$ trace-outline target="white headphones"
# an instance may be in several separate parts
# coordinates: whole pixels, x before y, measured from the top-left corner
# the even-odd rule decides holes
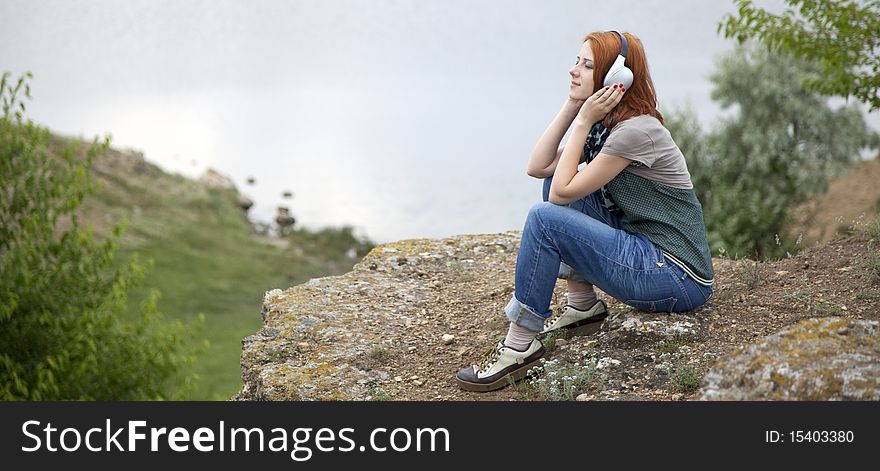
[[[621,38],[621,50],[605,77],[603,85],[610,86],[616,83],[621,83],[625,89],[629,89],[633,82],[633,74],[631,70],[625,66],[625,62],[628,51],[628,43],[624,35],[617,31],[613,31]]]

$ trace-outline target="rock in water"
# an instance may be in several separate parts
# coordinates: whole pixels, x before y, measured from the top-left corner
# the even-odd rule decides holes
[[[281,228],[292,226],[295,222],[295,218],[289,214],[289,209],[285,207],[278,207],[278,210],[275,221]]]

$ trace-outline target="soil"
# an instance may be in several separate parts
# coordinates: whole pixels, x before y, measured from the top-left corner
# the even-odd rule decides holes
[[[698,382],[720,357],[804,319],[831,316],[876,320],[880,319],[880,243],[864,227],[851,235],[841,236],[824,245],[814,246],[793,257],[776,261],[757,263],[747,260],[715,259],[716,278],[714,295],[707,304],[693,312],[678,314],[662,314],[637,312],[597,290],[600,297],[608,302],[611,314],[599,332],[588,336],[548,342],[549,358],[558,359],[563,365],[582,361],[586,358],[603,359],[608,366],[579,392],[582,399],[605,400],[685,400],[699,398]],[[382,368],[391,372],[391,379],[379,386],[383,394],[373,398],[395,400],[541,400],[540,390],[523,383],[494,392],[474,393],[461,390],[455,384],[454,375],[460,369],[480,360],[483,354],[506,333],[507,322],[502,313],[503,304],[510,295],[509,289],[486,288],[486,305],[474,305],[476,288],[466,275],[442,279],[449,301],[448,314],[441,322],[424,322],[413,335],[431,348],[394,352],[380,358],[365,359],[362,366]],[[670,323],[685,321],[694,325],[693,331],[684,335],[666,336],[638,335],[621,328],[622,320],[631,316]],[[565,283],[557,283],[557,300],[564,300]],[[455,340],[447,346],[440,339],[445,334],[454,334]]]

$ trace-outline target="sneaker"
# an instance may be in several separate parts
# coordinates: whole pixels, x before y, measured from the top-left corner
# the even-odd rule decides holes
[[[462,389],[478,392],[486,392],[504,388],[512,382],[506,377],[510,376],[513,382],[523,379],[530,368],[540,364],[540,359],[546,354],[542,343],[536,338],[531,343],[527,349],[521,352],[504,345],[503,341],[499,342],[488,355],[481,365],[475,365],[460,370],[455,379]]]
[[[594,333],[599,330],[603,321],[608,317],[608,312],[606,303],[602,300],[598,300],[590,309],[584,311],[578,310],[568,304],[560,313],[545,320],[544,324],[544,328],[539,335],[545,336],[549,333],[554,331],[563,333],[564,338],[577,335],[588,335]]]

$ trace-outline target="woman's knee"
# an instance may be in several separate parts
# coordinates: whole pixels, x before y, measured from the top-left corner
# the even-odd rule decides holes
[[[567,207],[558,205],[550,202],[542,202],[536,203],[530,208],[527,219],[527,224],[534,223],[546,224],[547,222],[559,217],[563,213]]]

